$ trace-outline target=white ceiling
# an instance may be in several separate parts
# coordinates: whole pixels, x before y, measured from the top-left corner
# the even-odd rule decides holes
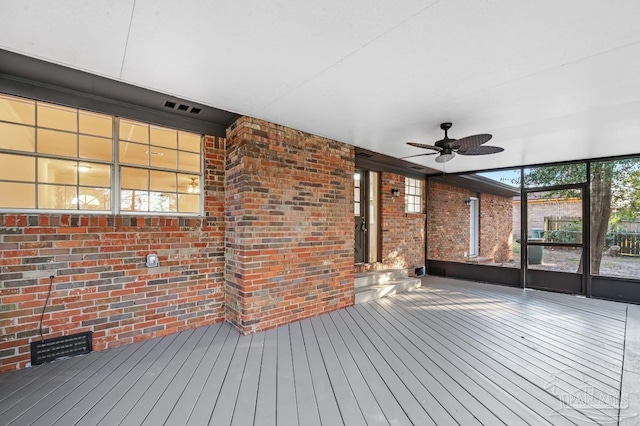
[[[567,160],[640,153],[640,0],[395,0],[225,0],[90,0],[0,0],[0,47],[9,50],[241,114],[250,115],[396,157],[418,154],[421,150],[405,145],[406,141],[432,143],[441,138],[440,122],[453,121],[450,137],[459,138],[478,133],[491,133],[495,137],[487,144],[505,147],[504,153],[478,157],[458,157],[443,165],[435,163],[433,156],[415,158],[410,161],[440,170],[454,172]]]

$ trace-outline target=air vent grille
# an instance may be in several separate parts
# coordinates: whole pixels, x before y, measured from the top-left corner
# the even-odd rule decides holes
[[[416,166],[412,166],[409,168],[416,170],[424,170],[424,167]]]
[[[37,365],[52,361],[58,358],[75,355],[88,353],[92,351],[92,331],[49,339],[41,341],[31,342],[31,365]]]
[[[374,156],[374,155],[369,153],[363,152],[359,152],[355,155],[357,156],[365,158],[370,158]]]
[[[174,102],[174,101],[167,100],[164,104],[164,107],[174,110],[177,110],[183,112],[188,112],[191,114],[197,115],[201,113],[203,108],[195,107],[186,104]]]

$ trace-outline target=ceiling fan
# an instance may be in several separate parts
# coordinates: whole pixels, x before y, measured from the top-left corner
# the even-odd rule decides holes
[[[443,123],[439,126],[445,133],[444,139],[438,141],[433,145],[424,144],[411,142],[407,142],[407,144],[415,147],[432,150],[437,152],[425,153],[403,157],[403,159],[422,156],[439,154],[435,161],[439,163],[446,163],[455,157],[456,153],[462,155],[485,155],[498,153],[504,151],[502,147],[482,145],[491,139],[493,135],[487,134],[482,134],[474,135],[459,139],[453,139],[448,137],[448,130],[452,127],[452,123]]]

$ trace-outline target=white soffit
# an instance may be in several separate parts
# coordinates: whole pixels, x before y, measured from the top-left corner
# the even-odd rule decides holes
[[[69,0],[57,1],[35,0],[31,1],[9,0],[0,0],[0,47],[12,51],[114,79],[119,79],[124,58],[130,21],[134,0],[96,1]]]
[[[506,152],[486,157],[459,157],[441,166],[430,155],[409,160],[422,165],[451,172],[625,154],[640,153],[640,32],[638,26],[640,3],[636,0],[606,2],[601,0],[531,1],[496,0],[350,1],[328,0],[321,2],[285,0],[203,1],[148,1],[138,0],[84,1],[0,0],[0,47],[238,113],[254,116],[396,157],[422,153],[419,149],[407,146],[406,141],[432,143],[443,137],[438,123],[452,121],[451,137],[458,138],[478,133],[492,133],[494,137],[488,144],[504,147]]]

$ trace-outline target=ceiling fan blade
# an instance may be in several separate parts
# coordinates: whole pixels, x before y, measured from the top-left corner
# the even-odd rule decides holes
[[[429,149],[434,150],[439,152],[443,149],[442,148],[437,146],[425,144],[411,142],[407,142],[407,144],[412,146],[424,149]]]
[[[489,134],[477,134],[479,135],[474,135],[466,137],[459,139],[451,144],[452,149],[467,149],[480,146],[488,141],[493,137]]]
[[[414,155],[403,157],[399,158],[401,159],[404,159],[416,157],[423,156],[435,155],[439,153],[437,152],[434,152],[430,153],[426,153]]]
[[[461,148],[456,152],[461,155],[485,155],[498,153],[504,151],[504,148],[493,146],[476,146],[465,149]]]

